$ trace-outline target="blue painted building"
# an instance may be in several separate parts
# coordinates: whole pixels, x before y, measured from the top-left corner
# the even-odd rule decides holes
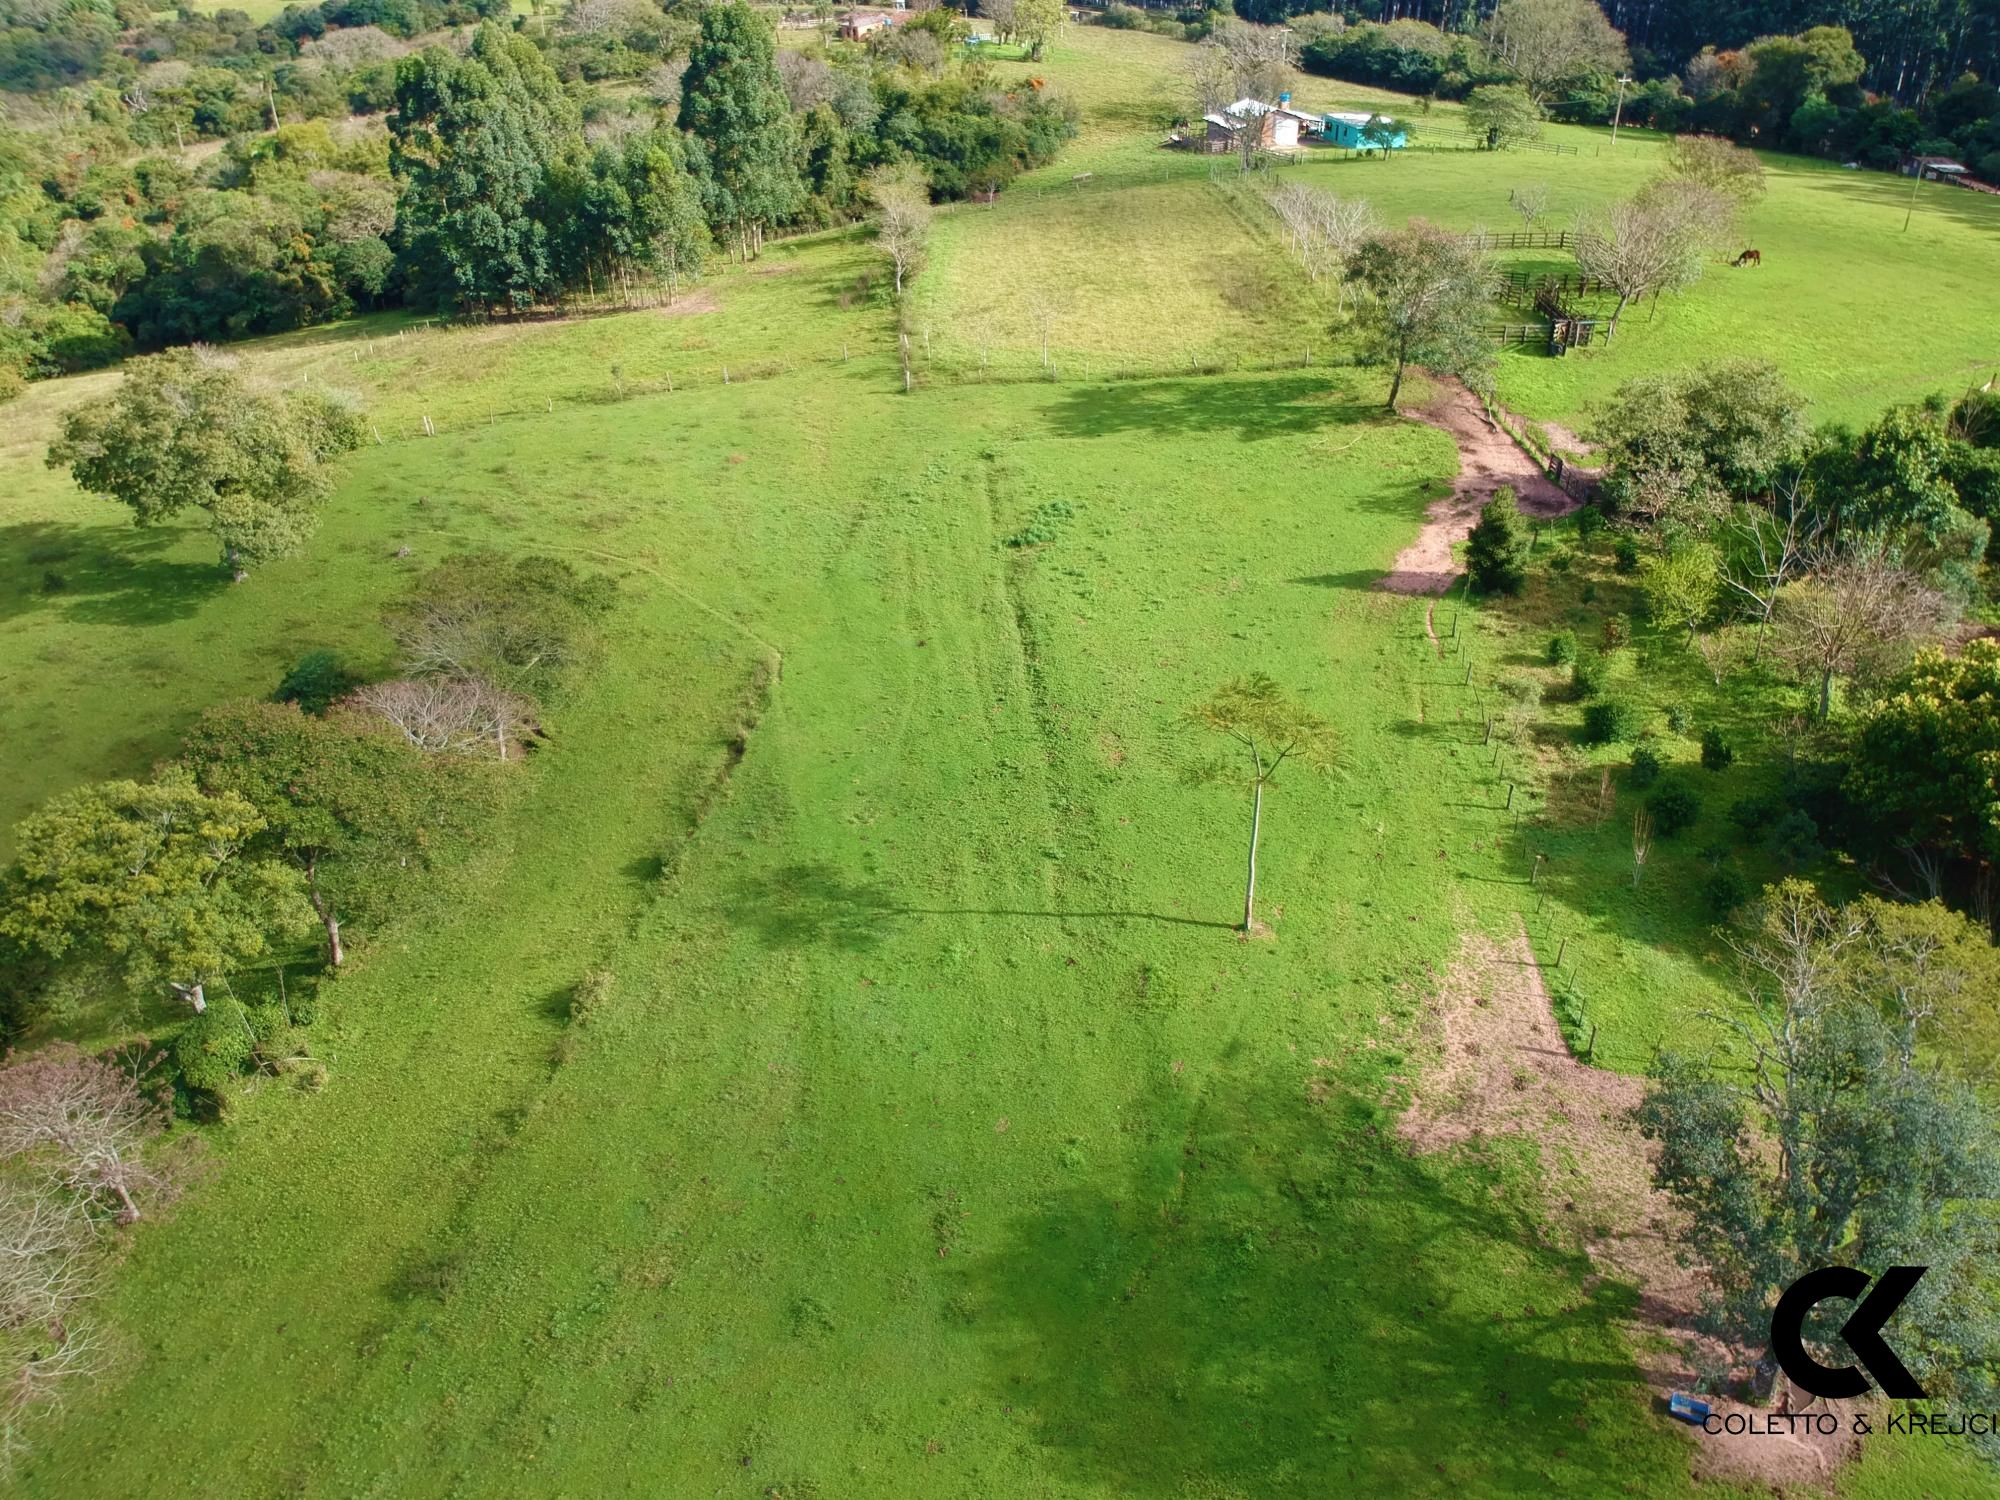
[[[1350,149],[1403,149],[1408,141],[1405,129],[1390,117],[1357,112],[1336,112],[1323,115],[1322,134],[1327,143]],[[1376,131],[1370,134],[1366,128],[1371,120],[1376,121]]]

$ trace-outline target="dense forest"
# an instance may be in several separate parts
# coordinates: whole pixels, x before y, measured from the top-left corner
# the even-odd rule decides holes
[[[113,362],[127,351],[283,331],[385,304],[488,312],[550,303],[571,290],[643,282],[673,291],[713,253],[753,254],[770,227],[823,227],[859,216],[870,169],[911,163],[938,199],[997,189],[1022,169],[1051,159],[1074,128],[1072,107],[1046,90],[996,88],[980,63],[958,56],[965,21],[946,9],[862,45],[778,52],[769,22],[745,5],[659,7],[648,0],[581,0],[556,20],[494,20],[488,1],[346,0],[288,10],[262,27],[235,11],[155,17],[139,6],[34,6],[6,0],[0,71],[9,104],[0,153],[0,387]]]

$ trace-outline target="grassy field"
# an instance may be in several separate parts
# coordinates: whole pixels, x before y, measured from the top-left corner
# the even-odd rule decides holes
[[[999,77],[1030,71],[1083,101],[1085,129],[1076,149],[988,208],[960,209],[938,230],[935,269],[919,287],[918,316],[956,360],[1039,360],[1034,290],[1056,282],[1058,343],[1073,359],[1090,347],[1160,370],[1219,351],[1252,366],[1332,345],[1330,309],[1267,267],[1284,260],[1269,225],[1225,202],[1209,178],[1235,167],[1160,149],[1188,48],[1152,35],[1071,27],[1041,65],[997,64]],[[1850,422],[1938,389],[1955,392],[2000,370],[2000,282],[1990,273],[2000,241],[2000,198],[1925,184],[1904,232],[1911,183],[1804,158],[1765,156],[1770,190],[1744,217],[1742,242],[1764,251],[1761,269],[1737,271],[1718,263],[1691,292],[1630,313],[1614,345],[1557,360],[1521,350],[1500,361],[1499,395],[1527,415],[1578,425],[1610,386],[1631,375],[1737,356],[1770,359],[1814,400],[1816,417]],[[1273,175],[1367,198],[1391,222],[1418,216],[1456,228],[1519,228],[1508,196],[1512,187],[1545,181],[1552,191],[1544,227],[1569,227],[1577,215],[1632,193],[1659,168],[1660,141],[1629,130],[1611,147],[1605,131],[1551,125],[1546,139],[1577,154],[1417,149],[1382,160],[1317,149]],[[1414,100],[1298,74],[1294,100],[1304,109],[1377,108],[1410,117]],[[1445,103],[1416,119],[1418,131],[1458,127],[1458,107]],[[1033,219],[1038,255],[1025,261],[1021,225]]]
[[[1688,1443],[1649,1407],[1620,1324],[1638,1291],[1594,1273],[1576,1224],[1545,1211],[1528,1143],[1413,1156],[1393,1128],[1429,1047],[1424,1008],[1474,932],[1561,943],[1602,1063],[1632,1071],[1727,987],[1689,892],[1707,868],[1696,851],[1747,772],[1714,782],[1710,817],[1632,891],[1621,823],[1576,816],[1573,793],[1615,757],[1573,749],[1566,704],[1484,746],[1496,679],[1532,673],[1548,631],[1621,608],[1623,583],[1587,551],[1506,610],[1437,610],[1446,656],[1425,635],[1425,605],[1372,588],[1456,463],[1444,436],[1384,414],[1379,373],[1346,367],[1162,380],[957,381],[943,323],[972,302],[1011,320],[1021,265],[1054,264],[1083,285],[1058,347],[1104,370],[1239,337],[1281,342],[1312,297],[1273,268],[1233,298],[1176,269],[1203,242],[1253,257],[1263,234],[1196,173],[1150,184],[1151,146],[1116,111],[1171,61],[1157,38],[1072,32],[1047,68],[1093,90],[1089,132],[1050,190],[948,215],[918,303],[939,364],[903,395],[890,310],[858,237],[790,241],[671,311],[447,332],[381,319],[247,347],[248,372],[354,388],[383,438],[357,453],[308,553],[231,588],[194,532],[137,533],[39,463],[57,415],[111,377],[41,385],[12,407],[0,469],[0,735],[34,749],[0,788],[8,821],[62,786],[145,768],[206,703],[267,692],[297,653],[324,644],[382,663],[378,610],[417,569],[464,545],[562,553],[619,580],[605,663],[547,715],[551,735],[473,860],[441,877],[322,991],[323,1095],[256,1084],[211,1139],[219,1170],[172,1217],[139,1230],[102,1315],[120,1357],[22,1464],[22,1494],[846,1496],[1734,1495],[1688,1479]],[[1268,804],[1260,892],[1271,941],[1236,936],[1244,798],[1184,775],[1213,750],[1180,725],[1187,702],[1246,670],[1269,671],[1340,727],[1338,774],[1282,779]],[[1952,1449],[1872,1444],[1840,1491],[1873,1500],[1974,1493],[1988,1482]],[[1702,723],[1725,709],[1691,660],[1646,641],[1649,699],[1686,695]],[[1096,272],[1071,241],[1089,234],[1144,271],[1142,294]],[[596,967],[616,981],[587,1027],[566,1021],[573,986]],[[1459,157],[1303,168],[1411,180]],[[1527,879],[1535,852],[1552,856],[1542,910]],[[1836,346],[1853,331],[1816,322],[1795,337]],[[1166,247],[1117,240],[1129,213]]]

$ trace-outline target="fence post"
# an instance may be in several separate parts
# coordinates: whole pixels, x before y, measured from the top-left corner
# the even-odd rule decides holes
[[[1516,788],[1515,783],[1510,781],[1508,784],[1508,789],[1506,801],[1503,807],[1503,811],[1510,811]]]

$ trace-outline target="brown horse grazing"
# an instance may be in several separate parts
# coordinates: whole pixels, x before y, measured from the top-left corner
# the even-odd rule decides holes
[[[1761,266],[1761,252],[1753,247],[1743,251],[1731,264],[1736,267],[1751,266]]]

